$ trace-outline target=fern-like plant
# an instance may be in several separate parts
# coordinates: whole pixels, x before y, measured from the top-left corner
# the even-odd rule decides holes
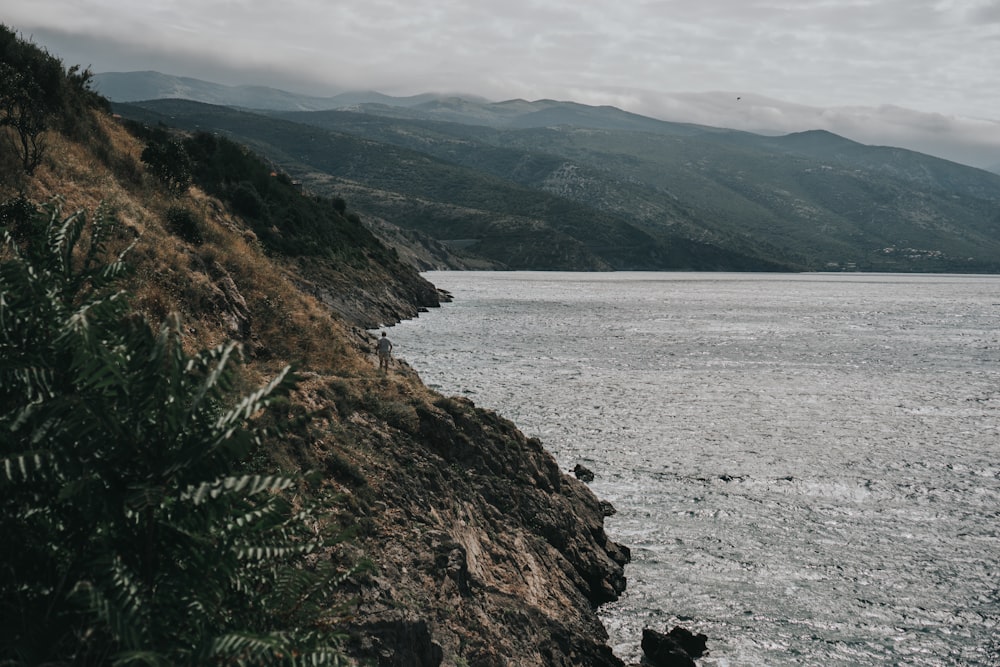
[[[125,296],[114,283],[127,269],[122,256],[106,262],[106,241],[117,232],[113,218],[101,209],[90,224],[82,211],[64,217],[57,202],[17,227],[34,231],[16,240],[4,227],[0,257],[0,645],[0,665],[338,665],[342,661],[324,604],[345,575],[326,557],[307,567],[305,556],[323,547],[320,510],[299,494],[304,478],[244,473],[241,463],[269,435],[254,418],[286,394],[295,381],[288,367],[264,387],[242,398],[232,397],[238,348],[233,343],[191,355],[182,350],[180,322],[174,317],[155,330],[130,310]]]

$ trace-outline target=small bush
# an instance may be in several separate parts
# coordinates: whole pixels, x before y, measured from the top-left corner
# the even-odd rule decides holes
[[[324,456],[325,470],[326,473],[339,481],[346,482],[355,487],[362,487],[367,486],[368,481],[364,474],[358,466],[348,460],[338,453],[333,451],[327,451]]]
[[[157,141],[147,144],[141,155],[142,162],[146,164],[150,170],[168,189],[171,193],[180,194],[186,191],[192,182],[192,173],[193,163],[184,146],[181,142],[170,139],[162,142]]]
[[[232,205],[235,211],[242,215],[254,218],[259,218],[265,213],[265,204],[259,193],[252,183],[244,182],[239,184],[233,192],[231,199]]]
[[[166,213],[167,228],[172,233],[183,240],[195,246],[200,246],[204,241],[201,222],[195,214],[187,208],[181,207],[171,207]]]
[[[385,422],[389,425],[404,432],[415,433],[419,430],[420,420],[414,406],[405,402],[385,399],[375,392],[367,392],[365,396],[365,405],[372,415]]]
[[[22,245],[30,241],[31,237],[37,234],[40,230],[34,223],[37,213],[35,205],[23,195],[0,202],[0,229],[6,229],[14,241]]]

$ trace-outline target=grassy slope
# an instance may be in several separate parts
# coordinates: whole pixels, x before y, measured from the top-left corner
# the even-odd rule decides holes
[[[370,264],[354,274],[346,267],[331,266],[303,278],[300,261],[267,254],[249,223],[197,188],[179,196],[168,195],[139,162],[142,146],[109,116],[97,115],[93,137],[80,144],[52,134],[47,157],[32,179],[4,183],[0,197],[7,198],[21,188],[35,202],[64,197],[66,210],[108,206],[126,228],[114,250],[136,243],[130,255],[135,272],[128,285],[135,308],[155,322],[172,312],[180,313],[191,349],[207,348],[235,335],[244,345],[246,386],[259,386],[287,363],[296,363],[303,379],[290,406],[285,439],[270,444],[273,465],[321,470],[326,486],[344,496],[340,520],[360,528],[357,540],[343,547],[357,558],[370,558],[376,567],[373,575],[351,581],[353,653],[359,657],[379,655],[423,656],[421,664],[501,664],[511,658],[523,665],[570,664],[619,665],[607,647],[593,605],[614,598],[623,585],[624,552],[604,536],[602,510],[586,486],[562,473],[538,441],[525,439],[512,424],[465,401],[445,398],[430,392],[406,365],[398,362],[388,375],[376,371],[368,336],[301,288],[340,268],[343,281],[360,274],[377,281],[380,269]],[[196,247],[167,232],[165,212],[181,205],[200,219],[204,242]],[[0,152],[0,163],[9,164],[9,156]]]

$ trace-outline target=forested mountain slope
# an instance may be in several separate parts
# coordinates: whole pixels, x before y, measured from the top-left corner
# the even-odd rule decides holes
[[[866,146],[820,130],[777,137],[658,121],[615,123],[621,113],[573,112],[573,105],[560,104],[547,107],[544,120],[522,115],[517,129],[460,123],[429,122],[332,111],[281,113],[281,117],[419,150],[530,187],[556,194],[615,215],[654,235],[669,232],[809,268],[922,271],[993,271],[1000,267],[1000,179],[996,174],[902,149]]]
[[[434,155],[411,147],[227,108],[185,101],[171,100],[115,106],[121,114],[153,123],[168,122],[188,128],[211,128],[250,144],[313,190],[350,198],[359,210],[389,220],[401,227],[420,230],[437,239],[460,245],[464,250],[518,269],[604,270],[608,269],[777,270],[788,266],[747,250],[756,244],[731,243],[729,248],[691,234],[676,234],[670,229],[645,229],[612,212],[603,212],[586,203],[460,163],[448,155]],[[688,214],[674,204],[670,209],[683,219]]]
[[[1000,176],[903,149],[862,145],[826,132],[808,132],[778,137],[652,120],[610,108],[549,101],[490,104],[436,99],[407,107],[363,103],[353,111],[267,112],[295,123],[267,122],[259,114],[177,100],[161,100],[120,107],[125,114],[221,131],[249,142],[316,191],[349,196],[360,210],[514,268],[942,271],[989,272],[1000,269]]]

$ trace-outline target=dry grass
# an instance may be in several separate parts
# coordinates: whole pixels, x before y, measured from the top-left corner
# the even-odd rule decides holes
[[[245,301],[250,315],[250,335],[243,341],[248,358],[248,371],[253,377],[268,377],[287,364],[322,375],[361,378],[376,375],[371,360],[359,349],[362,342],[352,329],[335,318],[319,301],[297,289],[289,267],[281,266],[265,255],[251,230],[218,201],[196,188],[181,196],[170,195],[146,171],[139,158],[144,147],[111,117],[97,112],[94,122],[101,136],[87,144],[70,141],[55,133],[49,133],[46,158],[26,184],[25,193],[39,205],[60,196],[65,214],[81,209],[93,217],[103,205],[121,225],[121,236],[111,244],[110,251],[117,253],[134,243],[127,260],[136,270],[125,287],[131,293],[133,305],[155,325],[172,313],[179,313],[186,335],[185,345],[192,350],[212,347],[234,337],[230,322],[218,311],[219,280],[228,275]],[[166,212],[173,207],[183,207],[199,221],[205,242],[196,246],[180,240],[166,228]],[[9,183],[0,187],[0,200],[18,194]],[[408,385],[413,381],[401,377],[397,379]]]
[[[364,414],[363,420],[374,428],[412,431],[420,426],[415,406],[439,399],[406,367],[398,367],[388,374],[380,373],[364,333],[337,319],[321,302],[297,288],[293,264],[283,265],[268,257],[247,225],[220,202],[194,187],[182,196],[169,195],[138,161],[143,146],[108,116],[98,119],[105,142],[101,150],[52,135],[47,158],[27,184],[25,193],[39,205],[59,195],[64,202],[64,215],[83,208],[92,217],[103,204],[120,224],[120,234],[108,248],[116,254],[133,245],[126,260],[135,270],[124,286],[134,307],[155,327],[173,313],[179,314],[188,353],[213,347],[235,338],[241,342],[245,358],[237,392],[242,395],[263,385],[289,363],[304,377],[290,404],[285,438],[271,445],[267,458],[282,469],[319,468],[332,475],[328,483],[340,488],[333,478],[359,476],[366,437],[342,421],[352,414]],[[220,285],[230,279],[244,302],[250,318],[249,336],[234,336],[231,322],[220,309]],[[184,241],[168,229],[166,214],[172,208],[182,208],[198,221],[202,242],[196,245]],[[308,413],[317,416],[309,426],[299,426],[296,416]],[[18,194],[14,188],[0,186],[0,200]],[[369,462],[364,469],[379,469],[379,464]]]

